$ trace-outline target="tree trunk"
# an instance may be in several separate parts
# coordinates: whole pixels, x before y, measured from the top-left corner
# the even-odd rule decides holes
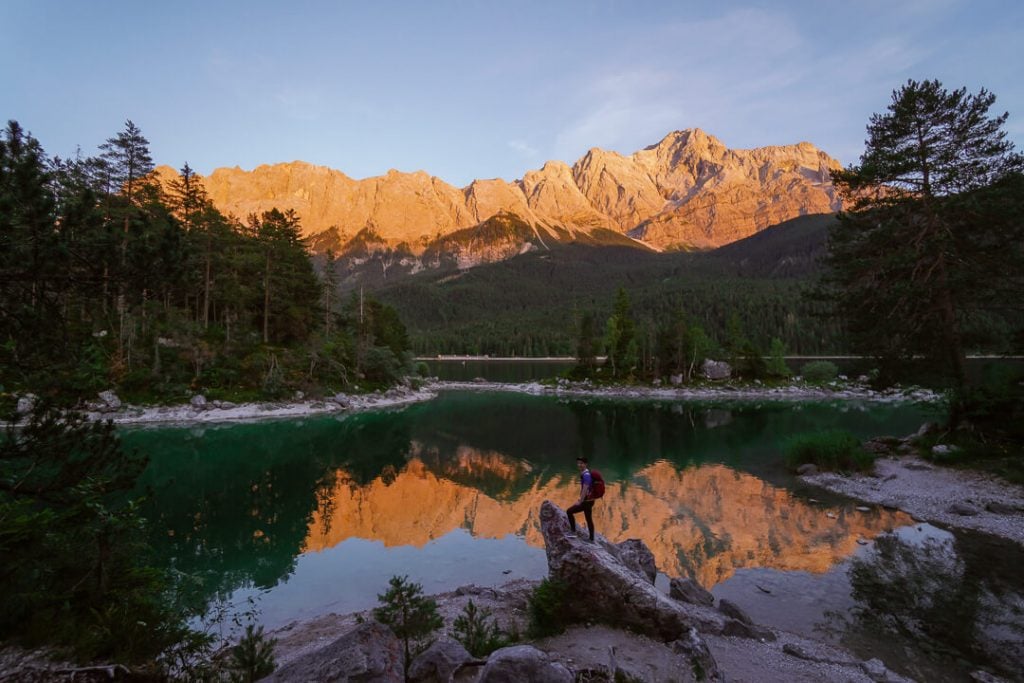
[[[264,344],[269,344],[269,314],[270,292],[270,270],[271,262],[269,250],[266,254],[264,285],[264,301],[263,324],[263,340]]]
[[[211,268],[211,246],[210,242],[209,229],[207,229],[207,234],[205,260],[204,293],[203,312],[203,321],[204,329],[208,328],[209,322],[210,296]]]

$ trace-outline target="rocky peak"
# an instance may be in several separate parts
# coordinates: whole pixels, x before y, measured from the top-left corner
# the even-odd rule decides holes
[[[383,175],[357,181],[336,170],[299,161],[259,166],[248,172],[237,167],[217,169],[204,180],[209,197],[224,212],[241,217],[273,208],[296,210],[307,236],[336,227],[341,234],[353,234],[372,221],[382,239],[392,243],[420,244],[477,225],[500,211],[511,211],[535,226],[551,226],[570,236],[598,228],[617,230],[658,249],[715,247],[746,237],[770,225],[802,215],[834,212],[841,207],[828,174],[840,164],[808,142],[746,150],[728,148],[723,142],[697,127],[671,132],[655,144],[628,156],[594,147],[573,164],[550,160],[512,183],[499,179],[475,180],[461,190],[423,171],[407,173],[392,169]],[[163,168],[158,172],[165,180],[175,175],[173,169]]]

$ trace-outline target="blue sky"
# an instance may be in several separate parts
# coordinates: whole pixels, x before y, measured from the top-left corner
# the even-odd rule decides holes
[[[219,166],[243,166],[300,159],[337,168],[356,178],[420,168],[460,187],[474,178],[516,178],[550,158],[572,162],[594,145],[628,154],[655,142],[672,130],[699,126],[734,148],[811,141],[848,165],[860,155],[870,114],[885,110],[892,90],[908,79],[938,78],[948,87],[986,88],[998,95],[996,109],[1011,112],[1006,128],[1019,148],[1024,147],[1024,2],[988,0],[877,0],[793,2],[496,1],[342,2],[161,2],[0,0],[0,115],[20,121],[52,154],[69,155],[79,144],[87,155],[131,119],[144,130],[156,161],[179,167],[186,161],[203,174]]]

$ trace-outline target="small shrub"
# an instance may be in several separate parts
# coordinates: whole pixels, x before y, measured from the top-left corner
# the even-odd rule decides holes
[[[463,613],[454,620],[453,627],[453,636],[473,655],[477,657],[485,657],[495,650],[506,645],[509,641],[501,632],[496,622],[492,619],[490,610],[477,608],[471,599],[463,609]]]
[[[778,338],[772,338],[768,359],[766,363],[766,371],[768,376],[772,378],[781,379],[789,378],[792,374],[785,360],[785,347],[782,341]]]
[[[784,445],[785,456],[787,464],[791,469],[796,469],[800,464],[811,463],[824,470],[842,470],[867,471],[873,467],[874,459],[872,455],[864,450],[859,439],[852,434],[841,429],[797,435],[787,440]]]
[[[541,638],[557,634],[564,630],[569,621],[566,611],[566,605],[569,593],[569,586],[562,581],[555,579],[545,578],[532,592],[529,599],[529,618],[528,635],[533,638]]]
[[[443,620],[439,614],[436,601],[422,595],[422,584],[407,581],[408,577],[393,576],[389,582],[390,588],[386,593],[377,595],[381,606],[373,610],[375,618],[392,629],[397,637],[402,641],[404,649],[404,674],[407,681],[409,669],[414,658],[429,646],[431,634],[443,625]]]
[[[427,377],[430,373],[430,369],[427,363],[421,361],[416,364],[415,372],[418,376],[423,377]]]
[[[231,680],[235,683],[252,683],[272,673],[276,664],[274,654],[274,650],[277,640],[265,637],[262,626],[256,628],[251,624],[246,627],[246,632],[237,645],[231,648],[231,654],[230,667],[232,671]]]
[[[806,381],[811,382],[827,382],[835,379],[838,375],[838,367],[833,363],[829,361],[817,360],[805,364],[801,369],[801,374]]]

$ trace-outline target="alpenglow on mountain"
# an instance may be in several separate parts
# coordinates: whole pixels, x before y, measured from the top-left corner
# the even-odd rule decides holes
[[[204,180],[209,197],[221,211],[241,218],[273,208],[296,210],[305,235],[313,237],[314,249],[330,249],[357,264],[378,264],[386,280],[389,266],[403,264],[406,272],[446,265],[463,268],[562,242],[625,243],[661,250],[710,249],[747,237],[767,227],[801,215],[835,212],[842,207],[829,175],[840,163],[808,142],[736,151],[697,128],[670,133],[660,142],[628,156],[594,147],[571,166],[554,160],[510,183],[500,179],[476,180],[460,189],[422,171],[407,173],[392,170],[382,176],[356,180],[336,170],[299,161],[260,166],[248,172],[238,168],[218,168]],[[166,179],[175,171],[162,166],[159,172]]]

